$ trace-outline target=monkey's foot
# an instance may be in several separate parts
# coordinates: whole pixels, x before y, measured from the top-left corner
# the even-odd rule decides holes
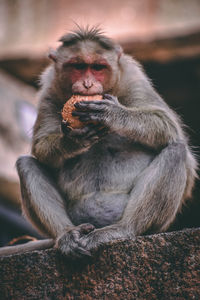
[[[103,228],[97,229],[84,236],[81,237],[79,242],[83,248],[90,252],[94,249],[95,249],[104,244],[112,241],[119,240],[131,239],[135,239],[135,233],[131,232],[125,227],[119,224],[115,224],[113,225],[107,226]]]
[[[77,226],[73,227],[60,236],[56,241],[55,247],[60,250],[63,254],[76,258],[84,255],[88,256],[92,256],[91,255],[90,251],[81,246],[80,239],[80,238],[94,230],[96,228],[91,224],[87,223]]]

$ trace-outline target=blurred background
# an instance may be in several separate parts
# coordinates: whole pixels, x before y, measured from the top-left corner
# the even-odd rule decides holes
[[[194,150],[199,158],[200,152],[200,25],[200,0],[109,0],[94,1],[68,0],[0,0],[0,109],[1,113],[0,122],[0,246],[6,245],[14,238],[25,235],[40,237],[36,232],[21,215],[19,182],[15,168],[17,156],[30,153],[30,144],[32,129],[36,116],[38,78],[41,72],[49,62],[46,55],[50,47],[56,47],[60,36],[75,27],[74,22],[83,26],[100,24],[106,34],[122,44],[125,52],[132,55],[143,64],[145,71],[152,80],[155,87],[169,105],[175,109],[185,122],[187,132]],[[169,230],[200,226],[200,184],[197,182],[192,201],[188,202]]]

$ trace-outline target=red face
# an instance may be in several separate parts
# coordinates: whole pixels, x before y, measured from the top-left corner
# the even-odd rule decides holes
[[[82,58],[76,57],[72,58],[68,61],[64,62],[62,67],[63,71],[63,78],[67,78],[68,84],[70,84],[72,94],[92,95],[99,94],[103,94],[106,90],[106,89],[109,84],[109,80],[111,76],[111,69],[108,63],[105,59],[101,58],[93,58],[89,56]]]

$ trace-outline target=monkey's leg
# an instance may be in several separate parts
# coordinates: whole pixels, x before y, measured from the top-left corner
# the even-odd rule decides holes
[[[149,229],[155,232],[166,230],[169,225],[173,221],[178,210],[180,208],[186,186],[187,176],[186,170],[187,156],[187,150],[184,144],[178,143],[173,143],[166,147],[137,178],[134,183],[134,187],[130,193],[130,198],[123,215],[120,221],[115,224],[94,230],[87,235],[82,237],[80,241],[81,245],[89,251],[97,247],[102,244],[113,240],[127,238],[133,238],[137,235],[147,232]]]
[[[18,172],[20,179],[22,198],[22,207],[24,212],[27,217],[36,228],[41,232],[47,235],[55,238],[62,234],[68,227],[73,227],[73,225],[66,213],[63,199],[51,180],[46,171],[38,161],[34,158],[30,156],[23,156],[18,159],[16,164]]]
[[[62,197],[45,169],[36,159],[30,156],[19,157],[16,163],[21,185],[22,203],[23,210],[26,216],[39,231],[47,235],[56,239],[56,247],[63,253],[67,255],[70,254],[74,256],[79,256],[80,254],[90,255],[90,252],[79,245],[79,239],[83,236],[94,230],[94,225],[86,223],[78,226],[74,226],[67,215]],[[51,245],[55,242],[50,239],[45,241],[42,241],[38,244],[31,245],[28,250],[34,250]]]
[[[173,143],[164,148],[161,152],[139,176],[136,180],[132,191],[130,195],[130,199],[120,222],[122,224],[127,224],[129,229],[136,235],[144,233],[149,229],[153,231],[153,232],[166,230],[174,219],[177,212],[180,209],[183,199],[184,192],[186,188],[187,176],[186,168],[187,158],[187,150],[184,144],[180,143]]]

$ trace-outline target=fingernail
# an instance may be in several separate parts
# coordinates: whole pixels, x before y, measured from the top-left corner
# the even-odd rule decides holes
[[[67,133],[71,131],[71,128],[66,125],[69,123],[65,122],[67,123],[62,122],[61,124],[61,128],[64,133]]]
[[[91,120],[90,119],[83,117],[79,116],[79,120],[82,122],[86,122]]]
[[[103,98],[104,97],[105,98],[112,99],[112,96],[108,94],[104,94]]]

